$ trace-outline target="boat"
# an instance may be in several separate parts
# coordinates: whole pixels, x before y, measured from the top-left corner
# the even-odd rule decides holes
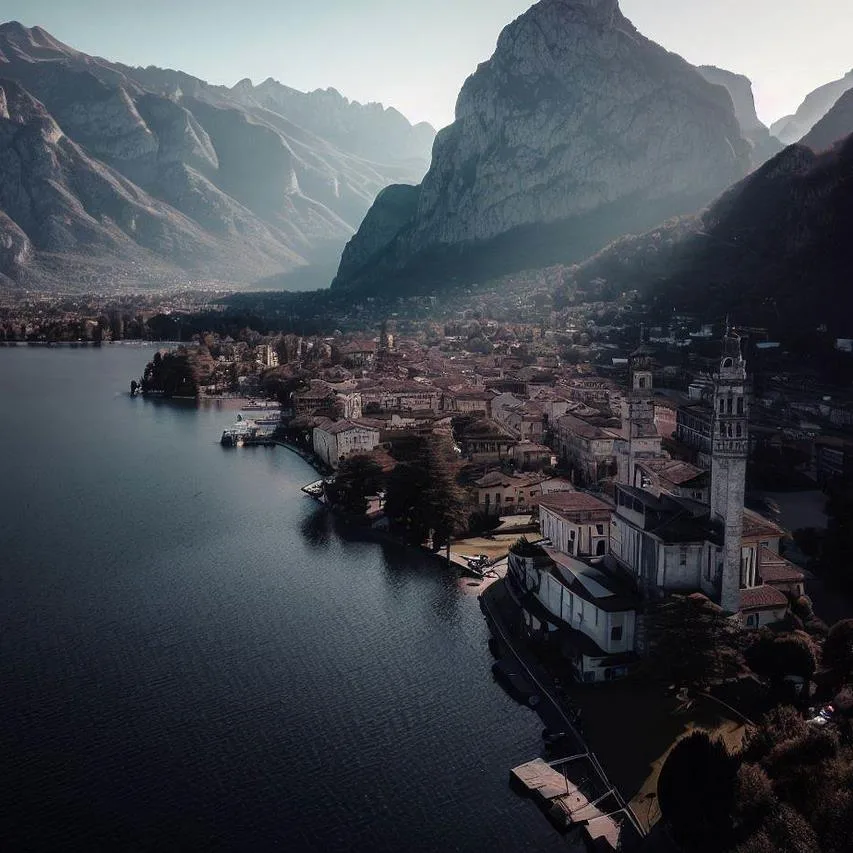
[[[248,440],[255,438],[258,432],[258,428],[254,421],[243,419],[241,415],[238,415],[235,424],[223,430],[220,441],[223,446],[242,446]]]

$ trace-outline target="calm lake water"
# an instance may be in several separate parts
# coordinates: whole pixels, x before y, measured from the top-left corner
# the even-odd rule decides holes
[[[541,723],[532,712],[515,704],[492,680],[485,625],[472,589],[431,559],[401,548],[360,541],[298,491],[315,472],[284,448],[222,449],[216,439],[234,412],[128,397],[127,388],[154,350],[114,345],[100,349],[0,348],[0,639],[1,848],[6,849],[168,850],[565,850],[537,808],[509,791],[508,769],[539,753]]]

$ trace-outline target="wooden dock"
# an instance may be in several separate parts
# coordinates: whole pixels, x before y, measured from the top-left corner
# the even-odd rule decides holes
[[[590,784],[590,780],[598,778],[597,770],[587,754],[582,754],[550,764],[539,757],[511,770],[511,783],[533,798],[555,826],[562,831],[580,828],[588,848],[603,853],[625,849],[627,838],[634,840],[639,836],[631,821],[620,806],[618,797],[613,790],[606,790],[599,794]],[[586,788],[586,793],[580,789],[582,785]]]

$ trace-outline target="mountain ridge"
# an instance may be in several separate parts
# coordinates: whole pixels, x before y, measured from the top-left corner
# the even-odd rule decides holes
[[[847,189],[853,176],[853,135],[820,154],[801,144],[792,145],[728,190],[701,213],[669,221],[642,235],[624,237],[569,271],[564,286],[558,290],[557,304],[566,304],[577,291],[591,291],[604,298],[634,288],[655,305],[660,316],[671,316],[673,311],[692,311],[704,317],[731,315],[752,325],[766,326],[791,339],[824,327],[837,336],[850,336],[849,322],[853,314],[853,294],[847,276],[853,254],[847,234],[853,222],[853,199]]]
[[[156,68],[133,68],[79,52],[38,27],[28,29],[15,22],[0,25],[0,77],[17,82],[39,102],[66,136],[103,165],[173,212],[176,240],[189,219],[197,252],[172,252],[166,244],[164,257],[151,259],[152,279],[178,277],[222,280],[224,270],[236,285],[317,266],[324,269],[335,259],[381,189],[394,182],[419,177],[426,168],[432,128],[412,125],[398,112],[377,105],[366,108],[337,94],[323,94],[324,113],[310,121],[312,96],[289,89],[291,102],[303,105],[297,120],[259,103],[241,103],[227,87],[216,87],[183,72]],[[57,254],[43,271],[40,257],[57,249],[39,233],[28,237],[31,282],[38,282],[41,269],[46,284],[54,284],[62,261]],[[0,241],[19,243],[8,222],[16,219],[5,209]],[[21,277],[24,261],[0,269],[8,281]],[[72,158],[65,167],[89,169],[88,162]],[[370,160],[363,154],[374,144],[377,156]],[[115,257],[114,267],[121,268],[121,257]],[[318,135],[325,127],[331,139]],[[230,258],[223,268],[223,251]]]
[[[787,145],[798,142],[808,134],[818,121],[822,119],[843,94],[853,86],[853,69],[838,79],[822,85],[808,94],[794,114],[778,119],[770,128],[771,133]]]

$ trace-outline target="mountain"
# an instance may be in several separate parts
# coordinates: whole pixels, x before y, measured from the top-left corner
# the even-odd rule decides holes
[[[700,66],[696,68],[708,82],[725,87],[732,99],[735,114],[745,138],[752,144],[753,150],[752,160],[754,167],[758,167],[781,151],[784,145],[771,135],[769,130],[759,119],[756,112],[751,80],[745,76],[713,66]]]
[[[622,14],[615,0],[542,0],[501,31],[494,55],[468,78],[459,94],[454,122],[436,136],[430,168],[422,183],[400,203],[400,191],[382,194],[345,250],[333,287],[383,288],[390,279],[411,287],[462,278],[490,277],[520,268],[585,257],[622,233],[643,230],[668,217],[697,209],[749,171],[751,154],[734,114],[731,97],[721,87],[709,84],[690,64],[642,36]]]
[[[771,133],[786,144],[791,144],[799,141],[824,117],[843,94],[853,87],[853,69],[843,77],[822,86],[810,93],[805,99],[794,115],[784,117],[773,124],[770,129]]]
[[[853,245],[848,237],[853,225],[853,195],[849,190],[853,176],[853,137],[849,137],[831,150],[818,155],[805,145],[792,145],[724,194],[703,213],[674,220],[640,236],[624,237],[571,271],[557,298],[560,304],[572,299],[577,291],[590,291],[605,297],[635,288],[658,305],[660,316],[671,316],[673,310],[693,312],[709,320],[731,314],[738,322],[770,327],[773,333],[790,337],[810,334],[822,324],[837,336],[849,337],[853,326],[853,295],[848,274],[853,265]]]
[[[0,272],[9,280],[68,285],[68,276],[96,285],[117,279],[141,284],[204,279],[240,284],[275,275],[286,286],[289,273],[303,286],[327,284],[329,277],[311,282],[310,269],[328,270],[382,188],[395,182],[417,180],[426,170],[433,133],[428,125],[413,126],[396,110],[351,102],[332,90],[302,93],[269,80],[257,88],[244,80],[231,89],[208,84],[183,72],[156,68],[132,68],[78,52],[37,27],[28,29],[15,22],[0,25],[0,76],[13,86],[16,104],[36,104],[2,120],[22,126],[12,146],[12,128],[6,127],[6,164],[0,184],[12,182],[23,195],[29,176],[15,172],[14,150],[22,164],[44,155],[46,144],[76,153],[44,157],[39,178],[44,186],[64,187],[66,204],[54,209],[57,199],[50,193],[27,215],[10,200],[0,206],[0,246],[28,246],[26,253],[0,254]],[[92,172],[108,177],[157,216],[164,233],[155,243],[123,223],[135,221],[136,213],[123,208],[104,212],[92,198],[76,195],[78,187],[89,186]],[[75,241],[56,240],[54,224],[73,209],[78,218],[70,225]],[[82,220],[98,221],[100,228],[79,229]],[[47,136],[32,125],[52,127]]]
[[[816,152],[828,150],[838,142],[848,137],[853,131],[853,88],[844,93],[829,111],[811,130],[800,142]]]

